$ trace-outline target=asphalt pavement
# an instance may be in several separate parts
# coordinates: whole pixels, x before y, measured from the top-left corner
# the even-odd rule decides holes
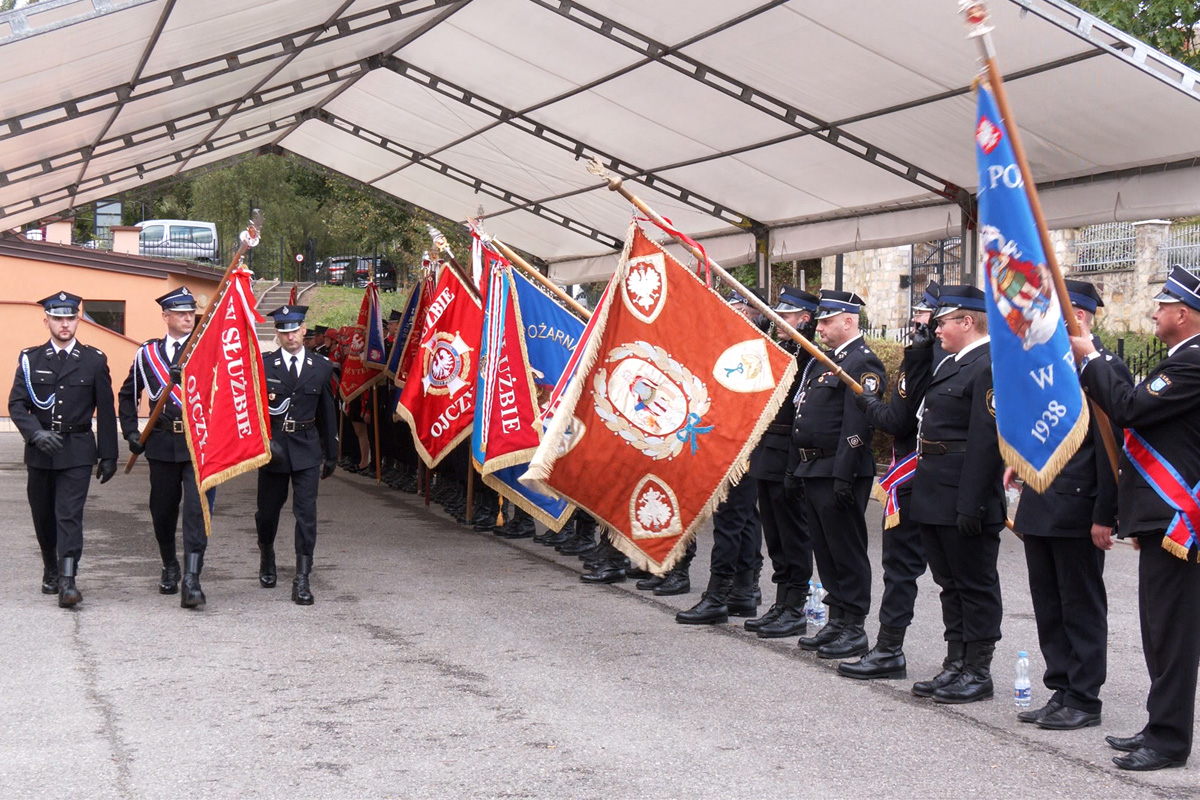
[[[696,602],[706,581],[711,531],[702,532],[691,594],[660,599],[624,584],[596,587],[579,583],[580,562],[526,540],[511,542],[457,525],[436,507],[343,471],[321,484],[312,607],[291,603],[290,515],[281,527],[279,587],[259,588],[254,527],[255,476],[246,474],[220,487],[202,583],[209,602],[203,611],[180,609],[178,597],[157,594],[158,558],[147,512],[148,474],[144,462],[103,486],[93,482],[85,519],[85,549],[78,582],[85,601],[72,611],[39,592],[41,568],[28,511],[19,435],[0,432],[0,653],[0,797],[111,798],[503,798],[1175,797],[1200,797],[1199,761],[1184,769],[1139,774],[1117,771],[1103,734],[1129,735],[1142,728],[1147,685],[1137,625],[1136,553],[1124,543],[1109,554],[1106,570],[1110,605],[1109,671],[1102,727],[1056,733],[1018,723],[1010,696],[1017,650],[1028,650],[1034,671],[1034,706],[1046,701],[1021,544],[1007,534],[1000,555],[1006,618],[994,665],[997,698],[965,706],[941,706],[910,695],[910,683],[936,674],[944,652],[935,585],[926,574],[907,642],[909,680],[865,683],[839,678],[832,663],[798,650],[793,639],[761,641],[734,623],[712,627],[679,626],[672,615]],[[881,592],[879,505],[869,509],[876,603]]]

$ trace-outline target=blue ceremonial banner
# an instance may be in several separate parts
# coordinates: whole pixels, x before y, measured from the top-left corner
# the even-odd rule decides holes
[[[1088,433],[1088,416],[1053,279],[1010,139],[989,87],[979,85],[976,142],[978,177],[979,234],[985,257],[987,309],[994,388],[993,404],[1003,458],[1031,487],[1040,492],[1048,487]]]
[[[387,356],[381,311],[377,285],[371,280],[366,287],[366,296],[369,301],[369,309],[366,324],[366,342],[362,357],[363,363],[368,367],[381,370],[387,367]]]
[[[388,356],[386,368],[386,374],[396,380],[396,384],[402,387],[407,376],[400,376],[400,362],[414,328],[414,324],[417,317],[417,309],[420,303],[423,282],[416,282],[411,291],[402,314],[400,325]],[[420,336],[420,330],[415,335]]]

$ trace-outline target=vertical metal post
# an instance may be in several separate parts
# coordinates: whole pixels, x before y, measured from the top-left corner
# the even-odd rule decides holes
[[[834,290],[839,291],[843,291],[844,265],[844,255],[839,253],[835,259],[835,269]]]
[[[770,252],[771,254],[770,232],[769,228],[757,226],[754,230],[755,240],[755,257],[757,277],[757,287],[762,289],[769,301],[771,295]]]
[[[977,217],[977,199],[975,195],[968,194],[960,199],[960,217],[961,265],[962,281],[965,285],[978,286],[978,242],[976,221]]]

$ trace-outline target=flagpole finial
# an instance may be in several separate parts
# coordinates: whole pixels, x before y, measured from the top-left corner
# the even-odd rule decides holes
[[[616,191],[621,186],[622,182],[621,177],[613,174],[601,163],[599,159],[594,156],[588,160],[587,167],[588,172],[602,178],[607,181],[610,190]]]
[[[435,249],[439,252],[445,252],[453,259],[453,254],[449,246],[448,241],[443,233],[438,229],[429,223],[427,227]]]
[[[990,16],[986,3],[975,0],[959,0],[959,12],[963,14],[965,23],[967,27],[967,34],[969,38],[976,38],[988,35],[994,30],[990,22]]]

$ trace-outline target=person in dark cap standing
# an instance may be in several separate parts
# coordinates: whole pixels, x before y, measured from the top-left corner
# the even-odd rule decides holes
[[[287,499],[290,485],[293,490],[292,508],[295,521],[296,570],[292,590],[292,600],[299,605],[313,605],[310,580],[317,530],[316,502],[320,481],[334,473],[337,461],[336,405],[331,391],[332,363],[326,358],[303,347],[306,306],[284,306],[268,313],[274,319],[280,348],[264,358],[269,410],[271,416],[272,460],[259,469],[255,520],[260,557],[259,582],[263,588],[274,588],[278,582],[274,546],[282,508]]]
[[[1156,300],[1155,335],[1169,348],[1166,356],[1140,384],[1131,383],[1113,361],[1106,359],[1089,336],[1071,338],[1072,349],[1080,364],[1080,379],[1089,396],[1106,412],[1113,424],[1126,429],[1126,445],[1121,458],[1118,497],[1119,537],[1134,537],[1139,551],[1139,609],[1143,650],[1151,684],[1146,703],[1148,722],[1140,732],[1128,737],[1106,736],[1106,743],[1125,754],[1112,759],[1122,769],[1138,771],[1184,766],[1190,754],[1193,738],[1198,668],[1200,664],[1200,564],[1194,523],[1200,479],[1200,279],[1175,265]]]
[[[764,615],[744,622],[744,628],[762,638],[781,638],[804,635],[807,629],[805,606],[813,570],[812,546],[805,517],[803,500],[794,493],[790,495],[784,491],[795,411],[794,399],[805,367],[812,356],[781,330],[775,332],[783,348],[796,356],[798,370],[783,404],[750,456],[749,473],[757,481],[757,498],[763,534],[773,569],[771,578],[776,588],[775,601]],[[790,325],[811,341],[815,333],[819,297],[801,289],[783,286],[774,310]]]
[[[1042,708],[1017,713],[1018,720],[1054,730],[1071,730],[1101,724],[1101,704],[1098,694],[1106,678],[1107,626],[1107,600],[1103,573],[1106,550],[1110,550],[1117,513],[1117,485],[1096,420],[1092,415],[1088,435],[1048,489],[1042,493],[1023,491],[1013,528],[1022,537],[1040,648],[1045,662],[1044,684],[1053,694]],[[1068,280],[1066,285],[1079,327],[1125,383],[1134,383],[1128,370],[1091,332],[1093,318],[1103,302],[1094,286],[1084,281]],[[1015,486],[1013,469],[1005,470],[1005,485]],[[1119,429],[1113,432],[1117,441],[1122,438]]]
[[[911,324],[912,343],[906,348],[890,399],[885,404],[874,393],[865,392],[854,399],[873,427],[893,435],[892,464],[879,482],[885,508],[882,553],[884,589],[879,609],[880,628],[875,646],[858,661],[839,663],[838,674],[857,679],[900,679],[908,677],[903,646],[907,628],[912,622],[918,589],[917,582],[927,568],[919,528],[911,517],[911,496],[917,458],[918,409],[930,381],[934,363],[945,355],[934,343],[935,336],[931,318],[938,302],[939,285],[932,282],[919,301],[914,303]]]
[[[162,565],[158,590],[163,595],[179,593],[182,581],[181,608],[202,607],[206,601],[199,579],[207,544],[201,501],[185,434],[180,391],[170,393],[156,424],[142,444],[139,428],[138,409],[143,390],[152,406],[170,382],[178,382],[182,356],[195,325],[196,300],[187,287],[179,287],[157,298],[167,330],[164,338],[145,341],[136,353],[128,375],[119,392],[119,414],[122,433],[133,454],[145,454],[149,468],[150,482],[149,507]],[[183,515],[182,537],[185,557],[186,576],[182,580],[175,539],[181,504]],[[210,508],[215,497],[215,488],[206,492]]]
[[[42,593],[57,594],[59,607],[71,608],[83,599],[75,581],[83,547],[83,514],[93,467],[102,484],[116,475],[117,460],[116,421],[110,375],[105,353],[76,339],[81,298],[63,291],[40,301],[45,313],[44,323],[51,335],[48,343],[21,351],[8,405],[10,417],[25,441],[24,462],[27,467],[27,491],[35,532],[43,559]],[[96,419],[96,433],[92,427],[93,413]]]
[[[985,297],[982,291],[969,285],[948,285],[941,288],[936,333],[949,357],[937,364],[922,404],[917,463],[911,500],[911,516],[921,529],[922,542],[933,578],[939,584],[947,653],[941,672],[934,679],[914,683],[912,693],[944,703],[965,703],[992,698],[994,689],[990,669],[995,646],[1001,635],[1002,603],[996,562],[1007,513],[1003,482],[1004,465],[998,447]]]
[[[868,652],[864,623],[870,606],[871,570],[867,550],[866,510],[876,469],[871,445],[873,429],[853,400],[853,392],[834,374],[814,359],[806,366],[795,401],[796,411],[789,462],[789,475],[802,480],[806,517],[829,611],[829,623],[816,636],[799,639],[801,649],[816,651],[821,658],[848,658]],[[821,290],[816,329],[832,360],[868,391],[879,393],[885,384],[885,367],[865,343],[859,328],[859,315],[864,301],[855,293],[832,290]]]

